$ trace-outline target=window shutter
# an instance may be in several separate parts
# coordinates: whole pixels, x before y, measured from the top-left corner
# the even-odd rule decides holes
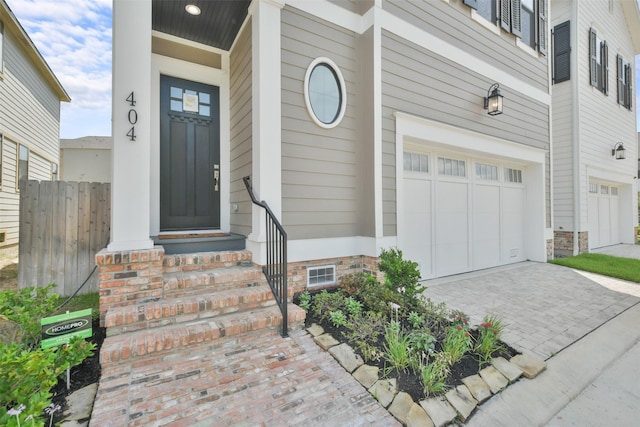
[[[619,53],[616,57],[616,69],[617,91],[617,102],[620,104],[625,105],[625,97],[624,74],[626,70],[624,69],[622,56]]]
[[[541,54],[546,55],[547,53],[547,23],[546,0],[538,0],[538,49]]]
[[[625,105],[630,111],[632,108],[633,91],[632,86],[632,71],[631,64],[626,64],[624,69],[627,84],[625,94]]]
[[[477,10],[478,6],[478,0],[464,0],[463,3],[469,7]]]
[[[598,83],[597,70],[597,60],[596,55],[597,43],[596,32],[591,27],[589,30],[589,64],[590,84],[597,87]]]
[[[521,16],[522,18],[521,4],[521,0],[510,0],[511,8],[511,33],[519,37],[522,37],[522,23]]]
[[[500,5],[500,16],[501,26],[505,31],[511,32],[511,0],[501,0]]]
[[[602,83],[601,85],[603,93],[606,95],[608,94],[608,46],[606,41],[603,41],[601,46],[602,50],[601,60],[602,62]]]
[[[570,54],[571,50],[570,41],[570,21],[566,21],[556,26],[553,31],[553,83],[559,83],[570,79]]]

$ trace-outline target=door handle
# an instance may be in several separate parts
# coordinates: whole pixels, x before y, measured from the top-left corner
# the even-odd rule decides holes
[[[220,171],[216,169],[213,174],[214,184],[214,191],[219,191],[219,187]]]

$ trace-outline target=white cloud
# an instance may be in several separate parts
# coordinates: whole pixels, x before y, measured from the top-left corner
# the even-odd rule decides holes
[[[61,138],[73,138],[88,135],[109,135],[111,131],[111,69],[112,47],[111,22],[112,0],[6,0],[12,10],[71,98],[71,104],[62,103],[61,120]]]

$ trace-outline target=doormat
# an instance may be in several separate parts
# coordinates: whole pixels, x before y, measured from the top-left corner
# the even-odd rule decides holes
[[[194,233],[176,234],[172,234],[160,235],[157,237],[161,240],[178,239],[191,239],[206,238],[223,237],[227,237],[231,234],[218,232],[219,233]]]

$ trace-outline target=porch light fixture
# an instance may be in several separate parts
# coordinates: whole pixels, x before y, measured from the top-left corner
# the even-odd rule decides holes
[[[494,83],[488,90],[487,95],[484,99],[484,109],[488,110],[487,113],[492,116],[502,114],[503,112],[503,97],[500,93],[498,83]]]
[[[626,150],[624,147],[622,142],[618,142],[614,147],[611,152],[613,157],[614,155],[616,159],[617,160],[621,160],[626,158]]]
[[[186,12],[190,14],[195,16],[200,15],[201,11],[201,9],[197,6],[194,4],[187,4],[185,7]]]

